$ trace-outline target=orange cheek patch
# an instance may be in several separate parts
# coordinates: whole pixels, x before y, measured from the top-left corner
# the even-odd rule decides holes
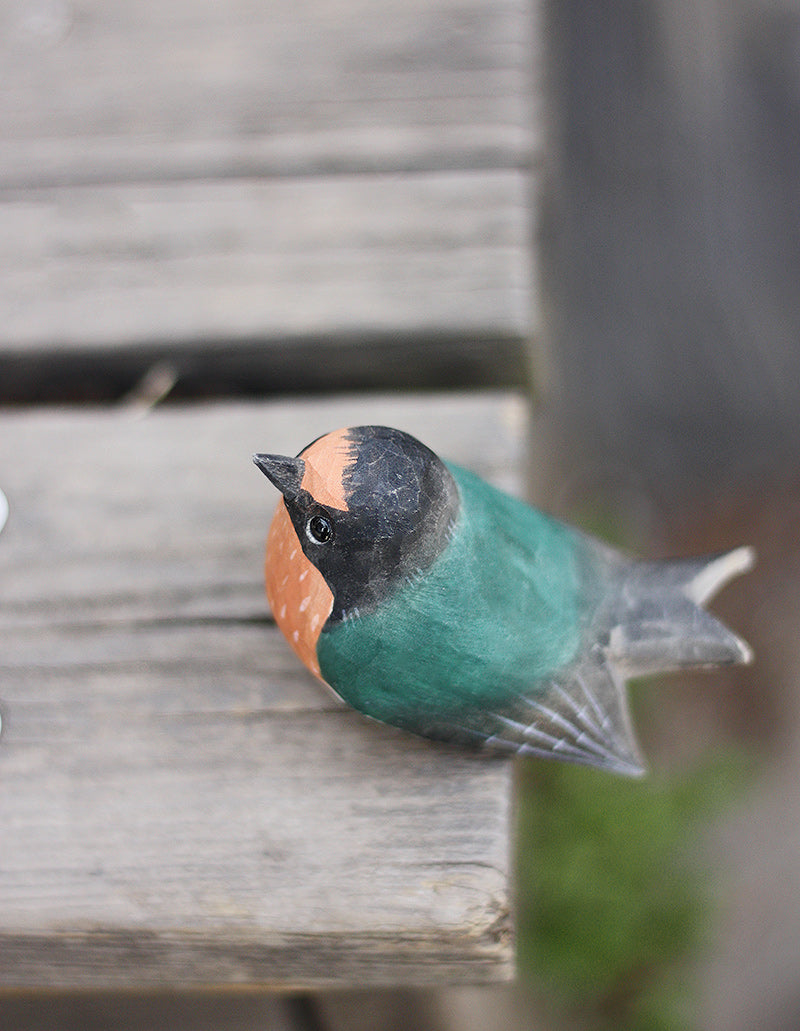
[[[303,451],[300,456],[305,463],[305,469],[301,485],[319,504],[347,512],[348,506],[343,484],[344,470],[353,461],[352,444],[347,438],[347,428],[332,432],[319,439]]]
[[[268,534],[265,573],[267,597],[276,622],[294,651],[311,672],[322,680],[316,653],[316,646],[321,630],[333,607],[333,595],[323,577],[303,553],[295,530],[282,499],[278,506]]]

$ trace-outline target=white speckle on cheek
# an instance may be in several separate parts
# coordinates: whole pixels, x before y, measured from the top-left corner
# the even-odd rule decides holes
[[[280,611],[279,616],[279,617],[282,621],[285,618],[286,614],[287,608],[286,604],[283,604]]]
[[[310,628],[313,633],[319,624],[320,618],[318,614],[314,614],[311,620],[310,624]]]
[[[297,644],[299,641],[299,632],[298,630],[294,630],[292,634],[292,638],[294,643]]]
[[[303,582],[306,578],[308,575],[308,570],[307,568],[302,571],[299,577],[299,582]]]
[[[311,596],[309,595],[304,597],[300,603],[299,608],[299,612],[304,612],[308,607],[311,601]]]

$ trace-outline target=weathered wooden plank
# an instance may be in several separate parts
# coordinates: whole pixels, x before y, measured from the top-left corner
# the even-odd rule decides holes
[[[519,172],[447,173],[394,178],[389,176],[347,176],[319,179],[116,185],[8,194],[0,205],[4,229],[0,237],[0,350],[34,348],[84,350],[155,343],[168,353],[174,343],[189,340],[214,348],[257,340],[286,347],[292,339],[374,335],[448,332],[468,339],[470,333],[524,336],[529,329],[531,285],[527,179]]]
[[[5,12],[0,36],[0,401],[106,399],[127,391],[148,362],[167,356],[178,363],[183,396],[207,395],[211,379],[233,393],[366,387],[520,384],[527,380],[526,346],[537,325],[530,248],[538,142],[534,111],[535,9],[520,0],[352,0],[344,5],[326,0],[212,3],[102,0],[23,0]]]
[[[232,0],[222,7],[208,0],[143,0],[135,5],[113,0],[22,0],[5,10],[0,31],[2,88],[0,92],[0,188],[162,179],[371,170],[415,170],[435,168],[519,167],[530,161],[531,131],[528,99],[532,8],[521,0],[317,0],[268,0],[262,4]]]
[[[0,536],[0,710],[0,986],[95,988],[253,984],[271,986],[466,982],[509,976],[508,879],[508,765],[452,752],[372,724],[343,708],[299,668],[266,619],[261,583],[262,540],[274,499],[248,460],[251,452],[265,448],[293,452],[322,431],[350,422],[379,421],[400,425],[505,485],[517,486],[525,419],[523,403],[507,394],[480,397],[380,398],[159,410],[140,420],[121,412],[29,412],[0,418],[0,485],[10,500],[10,520]]]

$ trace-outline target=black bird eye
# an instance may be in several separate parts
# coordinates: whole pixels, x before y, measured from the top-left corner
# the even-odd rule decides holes
[[[314,514],[307,519],[305,526],[305,531],[308,538],[311,542],[321,545],[329,543],[333,538],[334,534],[331,520],[325,516],[318,514]]]

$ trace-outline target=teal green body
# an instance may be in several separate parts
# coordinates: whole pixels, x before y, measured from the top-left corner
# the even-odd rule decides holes
[[[460,514],[448,546],[429,569],[403,586],[373,612],[332,625],[320,635],[317,651],[322,676],[348,704],[377,719],[426,735],[445,725],[457,730],[471,724],[478,713],[512,706],[520,698],[543,693],[552,675],[571,663],[580,648],[583,630],[581,568],[582,537],[568,527],[506,495],[460,467],[448,465],[462,494]]]

